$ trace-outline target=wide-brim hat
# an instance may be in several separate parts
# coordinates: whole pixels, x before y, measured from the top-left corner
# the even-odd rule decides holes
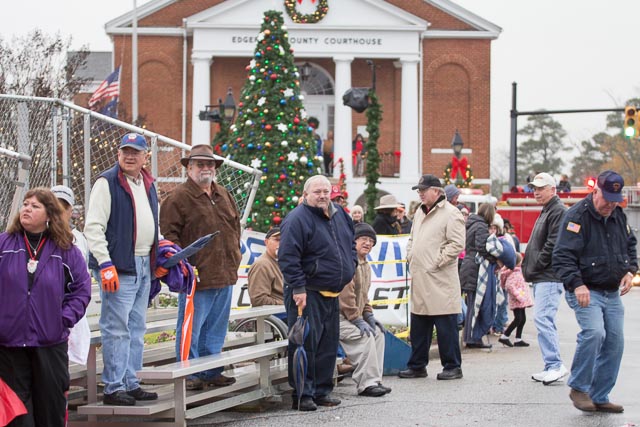
[[[397,209],[400,205],[395,196],[391,195],[385,195],[380,198],[379,206],[378,206],[374,208],[375,210],[384,209]]]
[[[187,156],[182,158],[180,162],[185,167],[187,167],[190,160],[211,160],[215,161],[216,168],[218,168],[223,164],[224,160],[219,158],[216,158],[213,154],[213,150],[211,146],[207,144],[200,144],[192,147],[192,148]]]

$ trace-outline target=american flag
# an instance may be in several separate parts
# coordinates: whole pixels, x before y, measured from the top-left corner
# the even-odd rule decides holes
[[[114,97],[119,97],[119,75],[121,67],[117,67],[100,85],[90,98],[88,104],[91,109],[97,109],[93,106],[104,100],[108,100]]]

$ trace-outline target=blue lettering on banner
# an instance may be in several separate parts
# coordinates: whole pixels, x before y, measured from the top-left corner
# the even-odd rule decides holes
[[[375,263],[370,264],[372,271],[376,278],[382,278],[385,264],[383,263],[388,259],[398,261],[394,263],[397,277],[404,277],[404,267],[405,263],[400,261],[402,259],[402,247],[398,241],[384,241],[380,243],[380,249],[378,253],[378,259],[376,260],[372,258],[371,254],[367,255],[368,260]],[[389,243],[391,243],[393,251],[393,256],[387,258],[387,253],[389,250]]]
[[[244,255],[247,251],[249,256],[247,261],[242,263],[249,266],[253,264],[256,258],[260,256],[265,250],[264,239],[257,238],[253,237],[247,237],[246,242],[241,239],[241,254]],[[244,272],[248,271],[247,267]],[[245,258],[243,255],[243,260]],[[256,250],[256,246],[258,250]]]

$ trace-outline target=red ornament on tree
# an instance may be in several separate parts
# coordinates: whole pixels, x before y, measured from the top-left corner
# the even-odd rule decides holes
[[[300,123],[300,119],[296,116],[297,117],[294,117],[293,121],[295,124],[299,124]]]
[[[275,80],[279,77],[278,76],[276,73],[272,73],[274,74],[271,74],[270,78],[272,79],[270,80]]]
[[[269,131],[273,128],[272,127],[270,124],[266,124],[265,127],[266,130]]]
[[[278,225],[282,222],[282,218],[279,216],[275,216],[273,219],[273,223],[276,225]]]

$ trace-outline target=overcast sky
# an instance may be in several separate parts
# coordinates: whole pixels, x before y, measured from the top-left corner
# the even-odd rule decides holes
[[[539,0],[533,1],[511,0],[459,0],[455,3],[503,28],[502,34],[492,44],[492,105],[491,136],[494,160],[501,157],[498,153],[509,149],[509,113],[511,101],[511,82],[518,82],[518,110],[523,111],[539,109],[576,109],[621,107],[627,99],[640,96],[640,85],[637,77],[640,70],[640,39],[637,35],[637,24],[640,17],[640,0]],[[93,50],[112,50],[109,38],[105,35],[104,23],[132,9],[133,0],[112,0],[100,2],[92,0],[25,0],[6,2],[0,15],[0,37],[10,39],[13,34],[24,34],[33,28],[39,27],[48,32],[60,31],[73,36],[75,48],[85,43]],[[579,142],[604,129],[606,114],[602,113],[556,115],[568,133],[567,144]],[[518,122],[522,126],[526,120],[523,116]],[[138,7],[148,1],[138,0]]]

